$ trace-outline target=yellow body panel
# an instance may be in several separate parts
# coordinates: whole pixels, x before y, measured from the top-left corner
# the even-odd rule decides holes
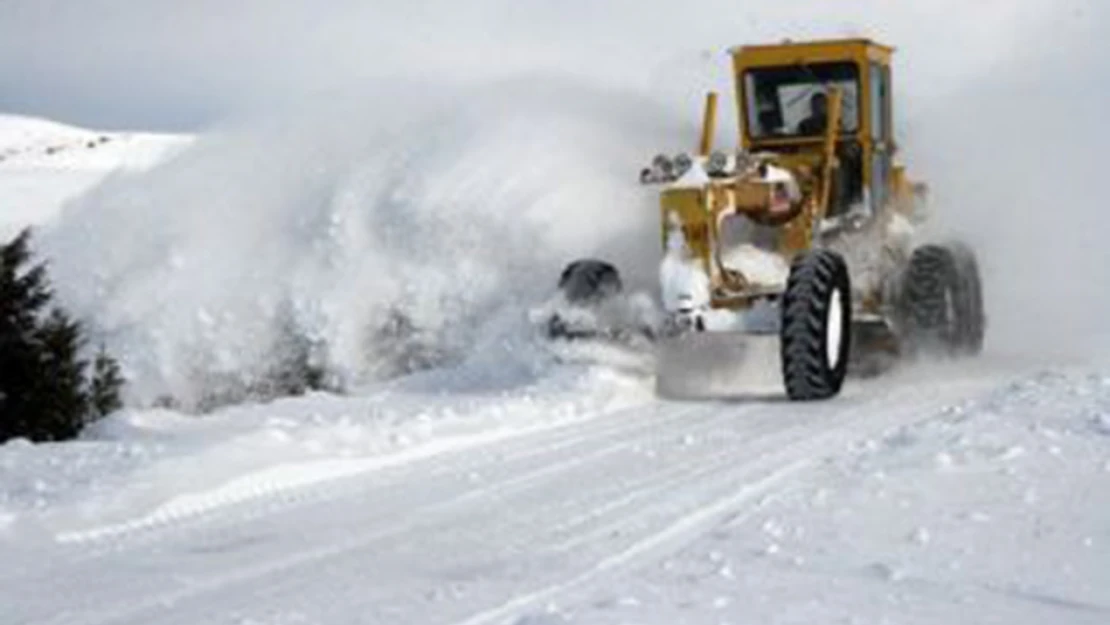
[[[710,255],[710,215],[706,207],[706,194],[704,190],[693,188],[672,188],[664,191],[661,196],[661,223],[667,223],[672,214],[678,217],[682,225],[683,234],[691,252],[705,263],[704,268],[708,271],[708,259]],[[666,245],[666,233],[665,228],[661,244]]]

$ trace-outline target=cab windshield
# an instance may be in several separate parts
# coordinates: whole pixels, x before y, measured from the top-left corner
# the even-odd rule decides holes
[[[744,89],[746,96],[747,119],[750,136],[754,139],[802,137],[822,135],[825,129],[829,86],[839,87],[843,95],[842,123],[844,132],[856,132],[859,127],[859,70],[853,62],[839,62],[796,66],[753,69],[744,73]]]

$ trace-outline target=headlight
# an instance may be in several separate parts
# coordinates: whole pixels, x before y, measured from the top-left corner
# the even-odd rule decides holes
[[[707,173],[711,176],[716,177],[721,177],[729,175],[728,166],[728,156],[722,152],[712,152],[708,158],[706,166]]]
[[[658,154],[652,161],[652,169],[657,173],[663,177],[668,178],[672,176],[674,168],[673,164],[669,157],[663,154]]]
[[[672,161],[673,175],[676,178],[680,178],[691,169],[693,162],[690,156],[684,153],[676,155]]]

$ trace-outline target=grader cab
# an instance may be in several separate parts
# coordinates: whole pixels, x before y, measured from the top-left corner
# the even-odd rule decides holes
[[[894,186],[892,160],[896,150],[892,130],[891,49],[865,40],[740,48],[733,53],[739,98],[743,149],[750,151],[766,151],[807,156],[801,162],[819,163],[828,160],[824,143],[829,127],[836,127],[834,150],[834,176],[827,215],[836,215],[863,201],[884,204]],[[840,96],[838,107],[834,96]]]
[[[975,255],[959,243],[916,245],[915,226],[924,219],[925,185],[910,182],[897,161],[893,127],[892,48],[864,39],[742,46],[731,51],[740,134],[738,147],[727,150],[715,148],[718,95],[707,94],[700,141],[694,154],[658,155],[640,175],[641,183],[659,186],[663,252],[659,275],[663,320],[655,335],[674,341],[695,334],[722,333],[769,336],[778,339],[778,366],[787,396],[797,400],[825,399],[839,393],[850,363],[874,354],[892,356],[933,351],[955,354],[977,353],[982,347],[984,322],[981,287]],[[569,265],[559,282],[568,300],[571,286],[605,284],[608,298],[621,286],[614,266],[588,260]]]

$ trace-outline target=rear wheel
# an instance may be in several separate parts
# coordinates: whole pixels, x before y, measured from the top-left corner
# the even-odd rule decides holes
[[[910,259],[905,277],[903,306],[910,345],[915,352],[947,355],[976,355],[982,350],[985,332],[985,320],[981,280],[977,261],[973,252],[965,245],[957,243],[946,245],[925,245],[915,250]]]
[[[826,399],[839,393],[847,372],[851,334],[851,294],[849,273],[845,262],[841,256],[829,250],[815,250],[798,255],[793,262],[782,304],[781,353],[783,377],[788,397],[795,402]]]
[[[986,325],[986,320],[980,272],[976,256],[968,246],[960,243],[948,245],[955,258],[960,282],[961,304],[961,311],[958,319],[960,340],[958,349],[962,355],[978,355],[983,349]]]

